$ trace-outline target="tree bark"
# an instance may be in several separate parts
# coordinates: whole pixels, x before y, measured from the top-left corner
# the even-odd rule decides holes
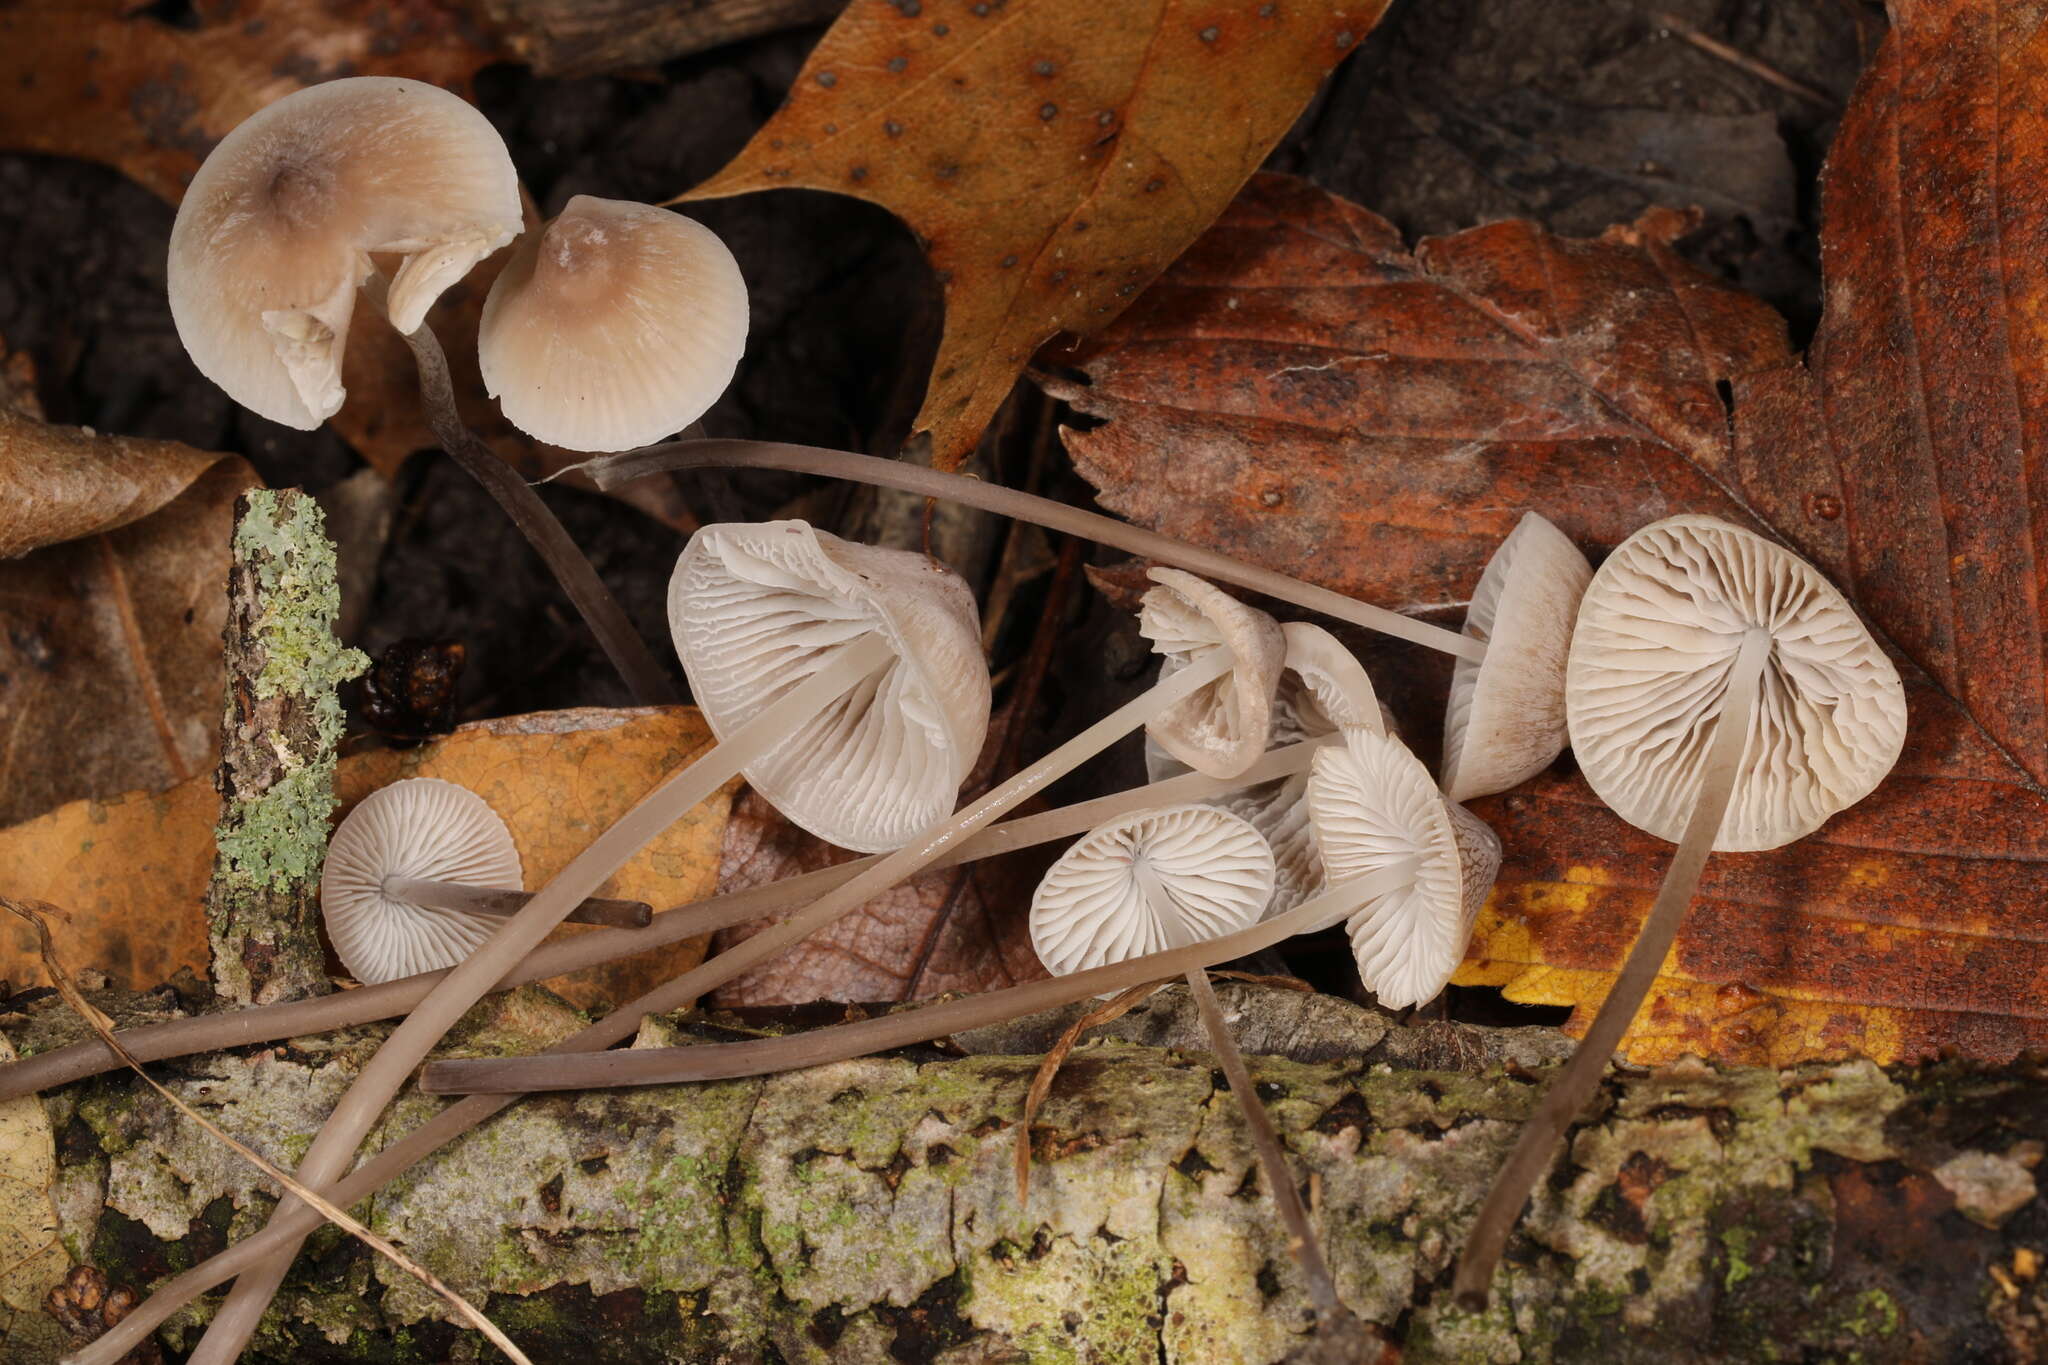
[[[335,558],[318,505],[300,490],[256,490],[238,498],[224,642],[227,684],[217,785],[223,802],[207,904],[213,985],[222,1005],[239,1006],[319,995],[330,989],[315,922],[317,890],[332,810],[335,749],[344,725],[336,686],[366,668],[367,658],[335,640],[332,626],[338,607]]]
[[[1074,1053],[1032,1131],[1036,1165],[1028,1208],[1017,1207],[1011,1168],[1016,1119],[1037,1058],[933,1053],[863,1060],[762,1080],[529,1099],[423,1165],[358,1212],[478,1303],[537,1359],[617,1362],[804,1361],[1279,1361],[1298,1345],[1307,1306],[1232,1100],[1205,1055],[1102,1040]],[[1460,1314],[1447,1291],[1452,1256],[1538,1087],[1514,1057],[1557,1056],[1556,1039],[1522,1029],[1482,1072],[1401,1070],[1375,1058],[1466,1054],[1376,1023],[1341,1060],[1253,1059],[1252,1066],[1301,1175],[1346,1304],[1401,1343],[1408,1361],[2039,1360],[2048,1348],[2048,1211],[2034,1185],[2048,1137],[2048,1072],[2035,1060],[1998,1071],[1951,1063],[1883,1070],[1864,1061],[1761,1072],[1693,1064],[1612,1079],[1512,1242],[1490,1311]],[[46,1095],[58,1166],[54,1200],[67,1250],[136,1289],[258,1227],[272,1202],[251,1171],[128,1077],[117,1073]],[[313,1238],[249,1361],[489,1360],[418,1287],[331,1230]],[[383,1034],[366,1029],[164,1066],[168,1084],[275,1158],[289,1162]],[[531,987],[480,1006],[458,1042],[467,1054],[533,1047],[575,1027],[567,1008]],[[1258,1032],[1262,1016],[1301,1019],[1311,1056],[1330,1043],[1299,1004],[1254,987],[1224,985],[1225,1007]],[[1133,1028],[1170,1034],[1186,1025],[1185,993],[1172,989]],[[421,1121],[434,1103],[415,1094],[398,1105],[378,1142]],[[11,1031],[31,1051],[67,1032],[39,1013]],[[190,1345],[198,1318],[173,1319],[166,1343]],[[650,1041],[676,1041],[676,1026],[656,1020]]]

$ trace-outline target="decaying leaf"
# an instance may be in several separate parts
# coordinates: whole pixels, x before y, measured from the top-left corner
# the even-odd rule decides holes
[[[932,433],[934,461],[950,469],[964,458],[1038,345],[1061,331],[1089,334],[1108,322],[1212,221],[1294,119],[1324,77],[1376,24],[1386,0],[1296,0],[1282,5],[1185,0],[855,0],[809,58],[786,104],[724,171],[682,198],[710,198],[772,188],[809,187],[862,197],[892,211],[916,232],[946,292],[946,325],[916,429]]]
[[[160,795],[134,793],[109,800],[73,802],[33,821],[0,831],[0,894],[58,904],[71,916],[55,933],[68,961],[106,971],[117,985],[144,987],[168,980],[183,966],[204,977],[208,950],[203,907],[219,801],[207,772]],[[381,750],[342,759],[336,777],[342,813],[371,791],[407,777],[439,777],[476,791],[504,818],[520,851],[528,888],[540,887],[662,777],[710,741],[709,731],[693,708],[636,710],[569,710],[469,724],[436,742],[407,751]],[[661,910],[711,894],[729,798],[703,803],[624,867],[599,894],[646,901]],[[691,943],[548,983],[579,1003],[630,998],[700,960],[701,946]],[[0,927],[0,977],[18,983],[42,980],[33,931],[17,924]]]
[[[29,1336],[40,1340],[55,1335],[38,1323],[45,1294],[63,1277],[70,1260],[59,1239],[59,1221],[51,1196],[57,1173],[55,1138],[47,1112],[38,1097],[26,1096],[0,1103],[0,1348],[27,1347]],[[13,1061],[17,1055],[12,1045],[0,1039],[0,1061]],[[31,1330],[20,1334],[23,1340],[17,1344],[16,1324],[26,1318]]]
[[[0,600],[0,823],[16,822],[70,800],[141,788],[160,789],[208,769],[217,743],[223,677],[220,650],[234,497],[258,481],[244,461],[169,442],[115,437],[41,422],[25,385],[16,394],[17,407],[0,407],[0,558]]]
[[[1626,1045],[1633,1061],[1658,1062],[1688,1051],[1772,1065],[1859,1052],[1887,1062],[1949,1047],[1994,1060],[2048,1041],[2048,946],[2039,908],[2048,897],[2048,800],[2030,772],[2048,761],[2030,720],[2042,703],[2034,520],[2048,495],[2028,492],[2023,465],[2041,439],[2048,326],[2039,311],[2048,174],[2035,143],[2005,155],[2006,197],[1990,193],[1990,166],[2023,135],[2015,125],[1959,158],[1930,130],[1903,173],[1890,167],[1894,136],[1992,112],[1978,100],[1997,53],[2013,110],[2039,108],[2046,29],[1999,52],[1986,11],[1967,23],[1906,22],[1871,71],[1837,142],[1828,203],[1829,315],[1807,368],[1796,366],[1774,313],[1687,266],[1669,246],[1682,223],[1662,210],[1596,241],[1556,238],[1527,223],[1497,223],[1405,249],[1388,223],[1298,182],[1262,178],[1168,276],[1076,361],[1090,382],[1047,385],[1107,425],[1066,438],[1078,466],[1125,515],[1357,595],[1413,610],[1460,609],[1491,549],[1526,508],[1543,512],[1588,548],[1610,547],[1646,522],[1681,511],[1706,511],[1783,537],[1854,596],[1907,675],[1912,727],[1898,770],[1875,794],[1807,840],[1770,853],[1714,856],[1661,982]],[[1557,770],[1476,807],[1502,835],[1507,861],[1458,982],[1503,985],[1512,999],[1579,1006],[1568,1029],[1588,1023],[1650,904],[1670,848],[1615,818],[1576,776]]]

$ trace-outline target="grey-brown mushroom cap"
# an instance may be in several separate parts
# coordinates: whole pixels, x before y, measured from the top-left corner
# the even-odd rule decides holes
[[[708,410],[730,383],[745,347],[749,321],[748,294],[738,263],[714,232],[690,218],[658,206],[578,195],[555,218],[522,241],[490,290],[479,327],[479,358],[484,383],[513,425],[544,441],[579,451],[620,451],[650,444],[686,427]]]
[[[1593,790],[1625,820],[1665,840],[1677,843],[1697,801],[1704,764],[1736,654],[1751,628],[1767,631],[1771,641],[1732,799],[1713,847],[1729,852],[1774,848],[1802,837],[1873,790],[1895,764],[1905,737],[1906,705],[1898,673],[1842,595],[1811,565],[1763,537],[1708,516],[1686,515],[1653,523],[1622,543],[1596,573],[1579,610],[1567,677],[1568,714],[1574,755]]]
[[[1248,822],[1210,806],[1189,804],[1133,813],[1100,825],[1072,845],[1043,877],[1031,902],[1030,929],[1035,952],[1050,972],[1062,975],[1225,935],[1258,922],[1274,885],[1274,858],[1263,837]]]
[[[1153,568],[1148,574],[1155,586],[1146,592],[1141,602],[1139,628],[1162,658],[1162,681],[1180,668],[1221,648],[1229,651],[1233,661],[1230,670],[1150,722],[1146,732],[1179,761],[1208,776],[1226,778],[1244,771],[1266,750],[1274,703],[1285,661],[1285,639],[1277,621],[1192,574],[1169,568]]]
[[[1582,552],[1547,519],[1527,512],[1488,562],[1468,609],[1463,633],[1488,643],[1484,661],[1457,660],[1445,720],[1443,788],[1452,801],[1463,801],[1515,787],[1552,763],[1566,745],[1565,675],[1574,621],[1592,570]]]
[[[516,174],[502,140],[481,113],[454,94],[423,82],[391,77],[353,77],[309,87],[276,100],[233,129],[208,155],[182,199],[170,239],[166,284],[178,336],[201,372],[237,402],[260,415],[302,429],[314,429],[344,401],[340,367],[359,286],[372,272],[371,252],[403,255],[386,300],[395,327],[415,330],[436,298],[477,262],[517,236],[523,222]]]
[[[960,578],[923,554],[854,544],[796,521],[706,525],[690,539],[671,579],[668,617],[696,702],[721,738],[824,667],[844,646],[865,635],[880,634],[896,655],[893,661],[791,734],[744,773],[755,789],[789,819],[834,844],[864,852],[893,850],[950,813],[986,736],[991,691],[974,598]]]
[[[1387,1008],[1401,1008],[1426,1002],[1442,989],[1462,959],[1478,911],[1487,897],[1499,867],[1499,845],[1489,828],[1444,798],[1425,768],[1397,739],[1361,730],[1347,732],[1344,744],[1319,751],[1310,778],[1307,804],[1329,884],[1334,887],[1410,858],[1418,860],[1413,878],[1401,890],[1375,898],[1347,919],[1347,929],[1363,982]]]
[[[449,967],[463,960],[504,923],[492,917],[418,905],[393,894],[391,883],[406,879],[441,881],[476,887],[517,890],[523,886],[520,856],[508,829],[486,802],[465,788],[437,779],[406,779],[377,790],[357,804],[332,835],[322,875],[321,904],[326,931],[340,961],[356,979],[368,985]]]

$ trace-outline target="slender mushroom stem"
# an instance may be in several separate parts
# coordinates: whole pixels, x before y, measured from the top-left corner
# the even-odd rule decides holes
[[[1232,960],[1277,944],[1327,917],[1343,918],[1375,897],[1400,889],[1414,876],[1416,860],[1405,859],[1373,874],[1334,887],[1279,916],[1230,935],[1064,976],[781,1038],[673,1049],[602,1051],[632,1035],[644,1014],[665,1011],[668,988],[649,993],[538,1056],[515,1064],[530,1066],[568,1059],[605,1066],[606,1074],[595,1079],[584,1073],[538,1089],[651,1084],[746,1077],[818,1065],[909,1045],[1172,976],[1196,966]],[[153,1295],[95,1341],[67,1359],[67,1365],[114,1365],[172,1314],[227,1279],[290,1255],[297,1242],[322,1223],[321,1215],[295,1202],[281,1206],[267,1228],[161,1284]],[[377,1154],[324,1193],[341,1207],[348,1208],[517,1100],[516,1093],[472,1093]],[[657,1058],[667,1076],[635,1075],[636,1060]],[[495,1079],[464,1074],[463,1089]]]
[[[594,459],[578,466],[606,490],[652,474],[718,468],[760,468],[830,477],[941,498],[1100,543],[1269,596],[1315,612],[1475,662],[1484,661],[1485,642],[1128,523],[1006,487],[893,460],[816,447],[727,439],[705,439],[672,442]]]
[[[421,1002],[452,968],[316,997],[129,1028],[116,1035],[137,1060],[154,1061],[307,1035],[402,1015]],[[882,855],[873,856],[659,912],[644,930],[602,930],[543,945],[493,987],[502,990],[634,956],[808,902],[873,866]],[[989,827],[930,865],[934,869],[995,856],[1074,835],[1136,810],[1200,801],[1303,771],[1327,738],[1271,750],[1244,773],[1228,780],[1192,773]],[[120,1068],[124,1063],[96,1038],[0,1066],[0,1101],[37,1092]]]
[[[1211,1048],[1237,1099],[1274,1200],[1289,1235],[1289,1249],[1305,1277],[1311,1302],[1319,1319],[1328,1318],[1341,1308],[1333,1277],[1303,1205],[1277,1133],[1227,1025],[1205,969],[1193,969],[1184,974],[1211,1043]]]
[[[547,565],[640,705],[673,705],[682,700],[674,684],[599,577],[590,561],[532,487],[465,425],[457,409],[445,353],[430,327],[425,323],[404,337],[416,361],[422,401],[430,427],[446,452],[497,502]]]
[[[600,1023],[616,1022],[621,1038],[646,1014],[671,1011],[761,963],[944,856],[999,815],[1229,672],[1236,662],[1228,650],[1216,649],[1138,696],[903,848],[882,857],[876,863],[797,913],[633,1001]],[[682,811],[664,798],[682,777],[705,765],[702,759],[646,798],[573,861],[516,919],[450,974],[387,1040],[334,1110],[302,1162],[299,1179],[325,1193],[392,1095],[447,1028],[575,904]],[[285,1275],[297,1244],[289,1251],[244,1274],[191,1358],[191,1365],[228,1365],[252,1332]],[[887,647],[871,636],[844,649],[827,667],[721,744],[717,751],[747,749],[740,736],[760,736],[757,752],[746,753],[734,772],[787,735],[801,713],[792,703],[827,679],[845,691],[871,670],[867,649]],[[271,1215],[274,1222],[296,1202],[284,1200]],[[542,925],[539,933],[515,935],[530,923]],[[857,678],[839,677],[858,665]]]
[[[521,890],[472,886],[459,883],[413,878],[390,878],[384,885],[386,895],[418,906],[460,913],[505,918],[518,914],[538,894]],[[641,901],[591,897],[580,903],[563,921],[632,929],[645,928],[652,920],[652,906]]]
[[[660,784],[580,853],[514,917],[445,977],[389,1037],[338,1102],[306,1153],[297,1173],[301,1182],[319,1189],[334,1182],[349,1166],[358,1146],[416,1066],[465,1011],[519,963],[560,921],[649,841],[747,767],[784,742],[803,723],[867,680],[896,657],[886,638],[870,632],[822,660],[816,672]],[[240,1280],[191,1357],[192,1365],[227,1365],[239,1355],[289,1268],[289,1255]]]
[[[1490,1190],[1461,1253],[1453,1285],[1458,1302],[1469,1311],[1482,1311],[1486,1306],[1495,1269],[1524,1206],[1564,1136],[1598,1088],[1610,1060],[1658,974],[1696,890],[1731,801],[1772,640],[1768,632],[1753,628],[1746,633],[1729,673],[1722,706],[1705,759],[1698,797],[1652,907],[1620,974],[1570,1061],[1553,1080],[1521,1130],[1516,1144]]]

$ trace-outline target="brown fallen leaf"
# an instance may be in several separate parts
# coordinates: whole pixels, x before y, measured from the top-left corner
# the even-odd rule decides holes
[[[1499,223],[1405,248],[1388,223],[1297,181],[1262,177],[1180,264],[1109,332],[1074,358],[1090,382],[1046,385],[1107,425],[1066,436],[1078,468],[1127,516],[1357,595],[1411,609],[1460,609],[1490,551],[1525,508],[1543,512],[1589,548],[1612,546],[1645,522],[1682,511],[1707,511],[1785,538],[1845,587],[1901,661],[1912,725],[1897,771],[1876,793],[1805,841],[1769,853],[1715,856],[1658,986],[1625,1047],[1634,1062],[1661,1062],[1686,1052],[1770,1065],[1860,1053],[1888,1062],[1948,1048],[1995,1060],[2048,1039],[2048,800],[2034,775],[2048,758],[2031,726],[2043,699],[2035,521],[2048,501],[2020,476],[2043,436],[2039,384],[2048,360],[2040,115],[2048,29],[2001,49],[1987,12],[1937,21],[1914,5],[1861,87],[1835,148],[1826,212],[1829,313],[1807,367],[1797,366],[1769,309],[1689,267],[1669,246],[1682,223],[1664,210],[1597,240],[1559,239],[1528,223]],[[1588,1024],[1651,902],[1670,847],[1624,824],[1561,768],[1474,807],[1502,834],[1507,861],[1457,982],[1504,986],[1513,1000],[1576,1005],[1569,1031]],[[1938,120],[1991,117],[1979,98],[1991,68],[2003,72],[2010,127],[1957,156]],[[2004,199],[1990,193],[1992,164],[2004,165]],[[1989,247],[2005,231],[2003,270]],[[1894,144],[1914,158],[1894,172]]]
[[[216,749],[223,680],[220,651],[234,497],[259,481],[242,459],[194,450],[175,442],[113,437],[41,422],[28,383],[13,387],[14,407],[0,407],[0,557],[0,606],[0,823],[12,823],[81,797],[168,786],[209,768]]]
[[[219,811],[209,772],[158,795],[134,793],[104,801],[79,801],[0,832],[0,895],[63,904],[71,918],[56,931],[66,960],[106,972],[116,985],[140,989],[169,980],[182,966],[204,976],[208,951],[203,899],[213,856],[212,830]],[[342,814],[370,791],[407,777],[439,777],[478,792],[504,818],[518,847],[529,889],[541,885],[666,773],[710,741],[709,731],[693,708],[636,710],[574,709],[475,723],[417,749],[376,751],[342,759],[336,776]],[[625,866],[599,893],[668,908],[712,893],[729,795],[699,806]],[[580,1004],[628,999],[700,960],[701,943],[687,944],[546,983]],[[26,925],[0,926],[0,977],[20,984],[43,979],[34,934]],[[559,933],[588,932],[580,926],[565,926]]]
[[[1376,25],[1386,0],[1295,0],[1287,5],[1224,0],[855,0],[812,53],[786,103],[727,168],[680,199],[713,198],[772,188],[809,187],[860,197],[892,211],[916,232],[945,290],[947,320],[916,429],[930,432],[937,465],[957,468],[1038,346],[1061,331],[1087,335],[1107,323],[1213,220],[1299,113],[1323,78]]]
[[[1030,895],[1048,859],[1044,854],[1024,849],[1011,855],[921,873],[716,991],[715,1000],[726,1007],[806,1004],[819,1001],[892,1002],[929,998],[950,992],[983,992],[1046,977],[1030,945],[1027,912]],[[758,795],[748,790],[734,803],[721,854],[718,888],[724,895],[846,862],[858,856],[797,828]],[[1007,734],[1011,706],[999,708],[981,758],[962,789],[970,794],[985,787]],[[779,915],[721,930],[716,941],[721,951],[771,926]]]

